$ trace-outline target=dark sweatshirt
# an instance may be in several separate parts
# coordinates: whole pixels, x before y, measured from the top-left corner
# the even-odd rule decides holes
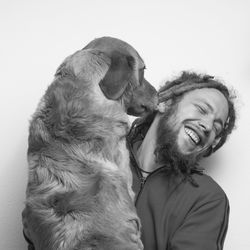
[[[198,185],[198,188],[187,180],[180,176],[172,173],[163,167],[149,174],[147,178],[143,178],[140,172],[133,147],[133,143],[141,140],[133,136],[133,140],[128,137],[128,146],[130,150],[131,160],[131,167],[133,174],[133,189],[136,194],[136,200],[135,202],[138,214],[141,220],[142,228],[142,239],[144,246],[144,250],[219,250],[223,249],[223,245],[227,230],[228,225],[229,207],[228,200],[224,192],[218,184],[210,177],[204,174],[192,174],[192,177]]]

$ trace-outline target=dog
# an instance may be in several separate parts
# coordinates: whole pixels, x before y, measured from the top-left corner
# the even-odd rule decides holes
[[[128,115],[140,116],[153,111],[157,105],[157,93],[153,86],[145,80],[144,75],[145,64],[136,50],[125,42],[115,38],[103,37],[94,40],[81,50],[66,58],[56,71],[55,77],[39,104],[30,122],[28,154],[29,173],[26,194],[26,203],[22,214],[25,236],[33,242],[36,250],[138,250],[143,248],[140,238],[140,222],[134,206],[134,194],[132,190],[132,176],[129,166],[129,155],[126,145],[126,135],[129,129]]]

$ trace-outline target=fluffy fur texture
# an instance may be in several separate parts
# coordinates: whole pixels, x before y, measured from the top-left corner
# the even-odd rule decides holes
[[[36,250],[78,250],[82,249],[91,250],[137,250],[143,248],[140,239],[140,223],[136,213],[133,201],[132,176],[129,167],[129,158],[125,140],[129,125],[126,113],[133,115],[140,115],[155,109],[157,102],[156,91],[144,78],[143,73],[145,66],[143,61],[136,51],[128,44],[115,38],[104,37],[94,40],[83,49],[66,58],[57,71],[54,80],[45,93],[32,119],[30,126],[28,155],[29,171],[26,206],[23,212],[24,233],[33,243]]]

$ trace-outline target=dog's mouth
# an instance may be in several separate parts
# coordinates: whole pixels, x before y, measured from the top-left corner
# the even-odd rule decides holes
[[[134,93],[132,100],[128,103],[127,108],[127,112],[125,112],[129,115],[140,117],[151,113],[157,110],[158,100],[156,93],[156,90],[155,93],[150,94],[152,95],[146,95],[144,96],[136,94],[136,96]]]

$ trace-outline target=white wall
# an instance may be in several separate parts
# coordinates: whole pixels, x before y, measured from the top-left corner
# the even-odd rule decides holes
[[[121,38],[134,46],[141,54],[147,65],[146,77],[158,88],[160,83],[184,69],[191,69],[220,76],[226,82],[236,88],[240,97],[238,104],[240,116],[237,124],[238,128],[231,137],[228,143],[205,164],[212,175],[228,194],[231,206],[231,213],[229,229],[225,244],[225,250],[250,250],[249,224],[250,198],[250,168],[246,157],[250,152],[250,115],[249,111],[250,105],[249,97],[250,93],[250,26],[250,1],[238,0],[172,0],[166,1],[154,0],[150,1],[130,0],[123,1],[115,0],[110,1],[84,0],[80,1],[46,0],[36,1],[0,0],[0,67],[1,71],[0,98],[1,125],[0,190],[1,199],[0,214],[0,249],[11,250],[26,250],[26,244],[22,236],[21,213],[23,206],[27,176],[26,152],[27,148],[28,122],[40,98],[51,81],[56,68],[66,56],[83,47],[94,38],[106,35]]]

